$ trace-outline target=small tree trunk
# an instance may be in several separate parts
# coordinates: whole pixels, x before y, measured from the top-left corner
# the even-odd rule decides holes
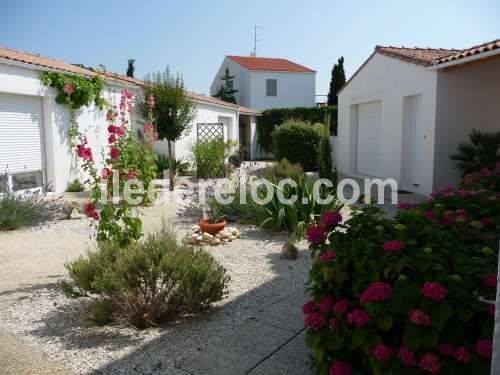
[[[168,147],[169,167],[169,190],[172,191],[174,190],[175,167],[175,161],[173,160],[172,151],[171,141],[167,139]]]

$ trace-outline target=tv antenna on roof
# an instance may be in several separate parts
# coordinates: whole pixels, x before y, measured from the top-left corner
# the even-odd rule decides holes
[[[264,29],[264,28],[258,25],[255,25],[254,28],[254,48],[252,53],[251,54],[252,57],[256,57],[257,55],[256,49],[257,47],[257,40],[258,42],[257,35],[257,31],[260,27],[260,29]]]

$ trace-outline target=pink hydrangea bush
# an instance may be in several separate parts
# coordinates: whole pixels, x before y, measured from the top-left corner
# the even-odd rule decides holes
[[[499,170],[466,177],[458,187],[445,187],[426,202],[419,205],[402,205],[401,210],[394,219],[384,218],[376,208],[370,207],[356,213],[347,222],[333,213],[325,214],[309,232],[310,247],[314,262],[310,274],[310,290],[312,298],[303,308],[307,330],[307,344],[313,351],[318,374],[489,374],[492,351],[493,308],[478,298],[494,299],[497,286],[498,245],[500,220]],[[341,230],[325,229],[330,224]]]

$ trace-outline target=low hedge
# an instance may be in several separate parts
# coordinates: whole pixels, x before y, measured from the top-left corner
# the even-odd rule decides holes
[[[497,281],[498,247],[500,216],[500,201],[498,197],[500,172],[484,171],[466,177],[457,188],[449,187],[436,192],[429,201],[420,205],[403,205],[395,219],[387,219],[373,206],[355,213],[346,223],[340,223],[341,217],[336,211],[324,214],[319,224],[310,228],[308,235],[314,261],[310,276],[310,291],[313,298],[304,305],[305,323],[308,328],[306,341],[314,356],[319,374],[489,374],[491,361],[494,307],[483,300],[495,300]]]
[[[257,141],[258,147],[266,152],[271,152],[273,149],[272,140],[271,136],[275,129],[289,119],[295,119],[314,124],[317,123],[324,123],[326,115],[330,115],[330,133],[336,135],[337,131],[337,108],[332,106],[330,107],[302,107],[269,109],[262,112],[262,115],[257,118]]]
[[[292,163],[298,163],[307,171],[317,170],[317,160],[320,149],[320,144],[323,137],[319,126],[314,126],[309,123],[292,120],[288,120],[287,122],[275,130],[272,135],[273,141],[273,153],[276,160],[286,159]]]

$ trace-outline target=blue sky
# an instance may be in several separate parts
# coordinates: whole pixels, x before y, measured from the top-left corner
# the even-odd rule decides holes
[[[375,44],[451,48],[464,48],[500,37],[500,0],[490,0],[376,1],[318,1],[274,0],[228,1],[160,0],[156,1],[102,0],[71,1],[67,0],[39,1],[3,1],[0,7],[0,45],[59,58],[65,61],[93,66],[103,64],[111,71],[125,73],[127,58],[136,58],[136,76],[141,78],[148,72],[162,70],[167,66],[183,74],[187,87],[194,92],[207,93],[213,77],[226,54],[248,55],[253,48],[253,31],[255,23],[263,27],[259,32],[258,55],[269,57],[283,57],[317,70],[317,94],[327,94],[332,64],[343,54],[345,58],[346,75],[350,76],[372,52]]]

